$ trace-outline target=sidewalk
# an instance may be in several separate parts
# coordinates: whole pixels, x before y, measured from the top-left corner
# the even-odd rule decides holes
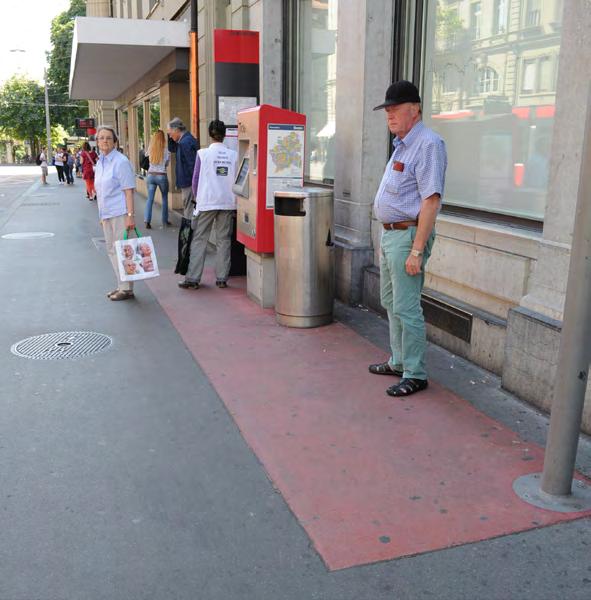
[[[524,504],[510,491],[514,476],[539,470],[548,419],[499,389],[499,379],[433,345],[428,348],[428,366],[432,384],[427,393],[403,400],[391,400],[384,392],[391,379],[369,375],[367,365],[386,355],[387,326],[384,320],[362,309],[337,304],[335,324],[313,330],[293,330],[276,326],[272,311],[263,311],[244,296],[244,279],[231,278],[229,290],[216,289],[209,269],[202,289],[187,292],[176,287],[176,228],[161,229],[158,208],[149,233],[155,240],[162,277],[137,285],[134,302],[112,303],[105,299],[114,277],[102,245],[95,204],[84,200],[82,186],[33,186],[9,205],[0,233],[53,231],[54,238],[24,241],[0,239],[0,276],[3,283],[0,376],[4,384],[0,396],[0,599],[77,600],[177,599],[182,600],[520,600],[588,600],[591,587],[591,521],[579,514],[572,520]],[[62,330],[96,331],[113,337],[110,351],[74,361],[31,361],[11,355],[9,347],[27,336]],[[590,443],[581,439],[578,466],[582,474],[591,474]],[[136,214],[142,215],[143,203],[138,196]]]
[[[567,514],[555,513],[530,506],[515,495],[511,485],[519,476],[542,471],[548,417],[501,390],[499,378],[431,344],[428,353],[433,375],[429,390],[408,399],[391,399],[383,393],[393,380],[368,374],[367,364],[387,359],[388,329],[385,319],[360,307],[354,308],[337,303],[335,324],[312,330],[289,329],[276,325],[273,310],[263,310],[246,297],[246,278],[232,278],[229,291],[217,290],[212,269],[207,268],[199,291],[180,291],[175,284],[181,278],[166,270],[147,284],[213,385],[247,441],[311,539],[328,568],[332,570],[419,554],[590,516],[591,511]],[[591,476],[591,439],[581,436],[576,478]]]

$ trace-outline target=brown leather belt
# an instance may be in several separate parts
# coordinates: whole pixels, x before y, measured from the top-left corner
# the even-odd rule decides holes
[[[418,221],[406,221],[391,223],[383,223],[383,228],[386,230],[405,230],[410,227],[418,225]]]

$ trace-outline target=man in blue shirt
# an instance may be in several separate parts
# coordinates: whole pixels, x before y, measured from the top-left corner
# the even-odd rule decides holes
[[[421,302],[425,265],[430,255],[435,236],[434,226],[443,194],[447,157],[444,142],[435,132],[427,128],[421,120],[420,96],[418,90],[410,81],[400,81],[390,85],[384,102],[373,110],[384,109],[389,130],[396,136],[393,142],[394,150],[386,168],[374,202],[374,213],[383,226],[380,257],[380,282],[381,302],[389,316],[391,355],[387,362],[369,365],[369,371],[376,374],[401,376],[400,382],[388,388],[387,393],[392,396],[406,396],[425,389],[428,384],[424,361],[426,334]]]
[[[170,152],[176,154],[176,165],[175,169],[176,185],[181,191],[183,203],[183,215],[185,219],[191,220],[195,204],[192,189],[192,180],[198,147],[197,141],[187,129],[180,118],[176,117],[169,122],[167,131],[169,136],[168,148]]]

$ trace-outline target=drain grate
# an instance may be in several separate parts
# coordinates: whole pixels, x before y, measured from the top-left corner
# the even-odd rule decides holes
[[[21,206],[36,206],[34,207],[41,206],[58,206],[61,204],[57,202],[25,202],[27,203],[22,203]]]
[[[24,339],[14,344],[11,348],[11,352],[18,356],[38,360],[54,360],[73,359],[99,353],[108,349],[112,343],[112,338],[106,335],[92,332],[85,332],[72,331],[68,332],[59,332],[44,334]]]
[[[1,237],[4,239],[10,239],[14,240],[31,239],[47,238],[55,236],[54,234],[49,232],[24,232],[20,233],[16,233],[6,234]]]

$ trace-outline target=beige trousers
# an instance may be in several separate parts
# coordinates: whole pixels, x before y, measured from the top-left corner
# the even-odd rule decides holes
[[[124,291],[133,291],[133,282],[125,282],[120,280],[119,275],[119,271],[115,246],[116,240],[122,240],[126,229],[126,215],[120,216],[102,220],[102,223],[107,252],[113,266],[118,284],[118,289]]]

